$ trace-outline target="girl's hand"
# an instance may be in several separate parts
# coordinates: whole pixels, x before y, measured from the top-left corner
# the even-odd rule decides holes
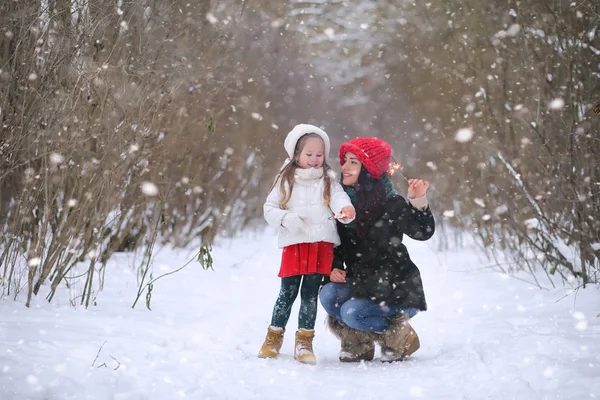
[[[344,216],[344,220],[345,219],[353,220],[355,217],[355,210],[353,206],[345,206],[341,211],[341,212]]]
[[[281,225],[289,230],[294,233],[302,233],[300,232],[308,233],[310,232],[310,228],[304,219],[297,214],[289,212],[282,218]]]
[[[331,272],[330,276],[330,280],[331,282],[340,283],[345,283],[346,281],[346,272],[343,270],[336,268],[334,268]]]
[[[427,190],[429,187],[429,182],[419,179],[409,179],[408,181],[409,185],[408,190],[408,195],[409,199],[415,199],[426,195]]]

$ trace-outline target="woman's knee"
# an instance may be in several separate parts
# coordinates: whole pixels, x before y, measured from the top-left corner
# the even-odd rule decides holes
[[[331,282],[322,287],[320,293],[320,299],[324,309],[331,315],[338,315],[340,307],[351,297],[351,291],[347,284]]]
[[[325,310],[328,311],[335,307],[337,296],[337,289],[334,283],[328,283],[321,288],[319,295],[320,301]]]
[[[412,308],[405,308],[400,312],[402,312],[410,319],[411,319],[419,313],[419,309],[410,307]]]
[[[363,319],[361,311],[362,307],[362,303],[353,298],[354,299],[350,299],[341,305],[340,312],[341,318],[343,322],[347,325],[351,327],[356,328],[360,325],[360,321]]]

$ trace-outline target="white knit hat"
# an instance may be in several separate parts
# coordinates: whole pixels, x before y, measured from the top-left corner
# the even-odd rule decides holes
[[[313,133],[319,135],[324,142],[325,151],[324,155],[326,160],[329,158],[330,148],[330,141],[328,136],[326,132],[319,128],[313,125],[307,124],[298,124],[289,132],[284,142],[284,147],[288,154],[290,159],[293,159],[295,150],[297,143],[301,137],[307,134]]]

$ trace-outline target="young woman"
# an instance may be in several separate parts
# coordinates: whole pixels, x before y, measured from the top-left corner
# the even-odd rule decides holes
[[[402,361],[420,347],[418,336],[407,321],[414,316],[427,308],[419,269],[411,260],[407,249],[402,241],[404,233],[415,240],[427,240],[434,234],[435,224],[425,196],[430,183],[419,179],[409,179],[408,201],[394,190],[388,171],[391,163],[391,148],[385,141],[375,138],[358,138],[340,146],[340,161],[342,165],[342,184],[356,210],[356,221],[347,225],[337,224],[342,244],[335,249],[333,266],[329,283],[322,288],[320,294],[321,303],[329,315],[328,320],[329,327],[341,341],[340,361],[351,362],[373,359],[376,341],[382,346],[382,361]]]

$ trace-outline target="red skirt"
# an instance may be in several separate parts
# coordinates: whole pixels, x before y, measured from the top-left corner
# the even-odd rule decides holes
[[[315,243],[302,243],[288,246],[283,248],[280,271],[278,276],[282,278],[291,276],[309,274],[319,274],[330,275],[334,255],[333,244],[326,242],[317,242]]]

